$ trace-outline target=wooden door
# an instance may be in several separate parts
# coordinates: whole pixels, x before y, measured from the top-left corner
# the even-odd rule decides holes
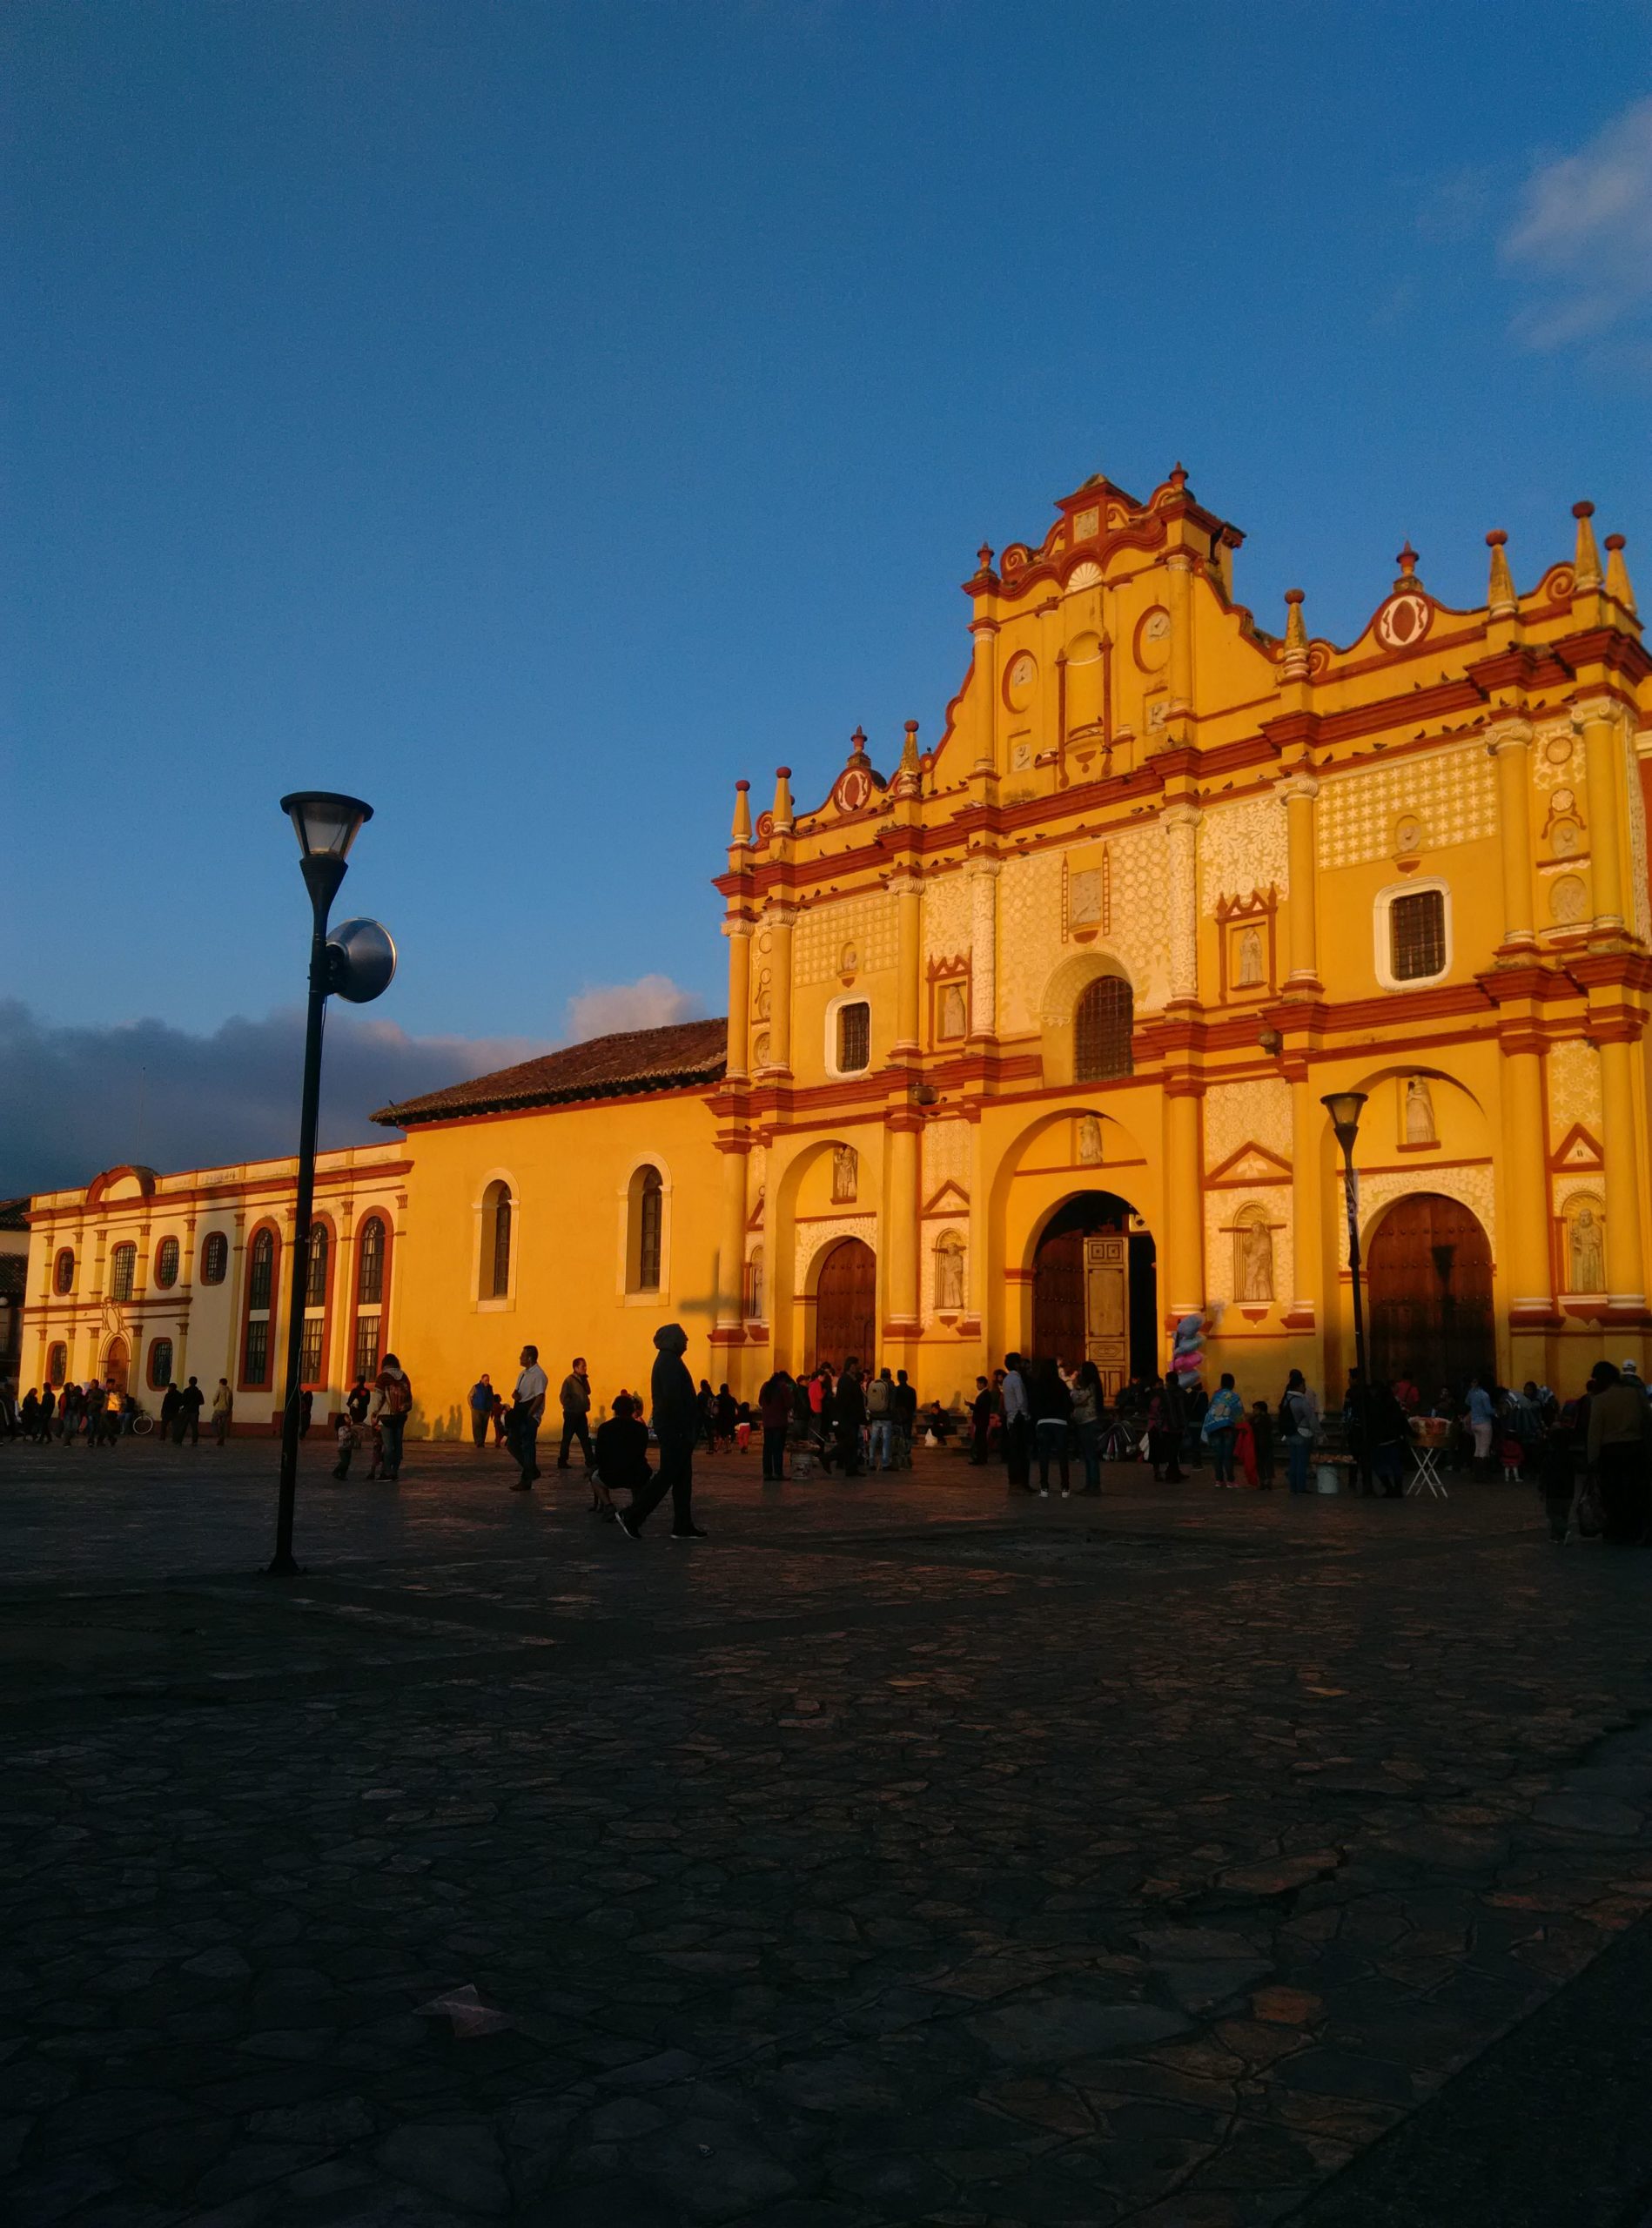
[[[1129,1374],[1130,1325],[1128,1238],[1122,1233],[1090,1236],[1084,1240],[1086,1319],[1085,1353],[1096,1364],[1106,1397],[1114,1398]]]
[[[117,1394],[124,1396],[128,1387],[130,1364],[130,1351],[126,1339],[118,1335],[111,1339],[104,1362],[103,1378],[105,1384],[112,1382]]]
[[[858,1238],[843,1238],[830,1249],[822,1265],[816,1289],[813,1366],[825,1362],[839,1372],[849,1356],[858,1357],[863,1376],[870,1374],[876,1359],[876,1258],[870,1248]]]
[[[1049,1231],[1040,1241],[1034,1263],[1033,1319],[1033,1352],[1040,1359],[1059,1359],[1070,1367],[1085,1351],[1086,1318],[1085,1279],[1085,1235],[1078,1227]]]
[[[1390,1379],[1403,1372],[1412,1377],[1426,1398],[1444,1384],[1460,1391],[1471,1375],[1496,1368],[1490,1250],[1485,1230],[1469,1209],[1447,1196],[1426,1193],[1402,1198],[1386,1212],[1372,1237],[1366,1267],[1368,1341],[1373,1374],[1379,1380]]]

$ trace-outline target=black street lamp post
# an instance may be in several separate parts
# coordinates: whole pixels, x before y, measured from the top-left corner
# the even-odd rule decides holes
[[[1360,1121],[1367,1094],[1357,1091],[1326,1094],[1320,1102],[1327,1111],[1344,1157],[1344,1184],[1352,1284],[1355,1352],[1358,1376],[1355,1407],[1359,1439],[1358,1457],[1361,1494],[1368,1497],[1372,1491],[1368,1399],[1369,1382],[1363,1299],[1357,1184],[1353,1157]]]
[[[373,809],[363,801],[332,793],[300,791],[282,798],[280,808],[291,816],[302,848],[301,870],[312,901],[312,923],[292,1254],[276,1551],[269,1569],[273,1574],[296,1573],[292,1540],[300,1420],[301,1373],[313,1200],[325,1008],[327,997],[335,992],[354,1003],[366,1003],[381,993],[393,976],[396,955],[388,934],[375,922],[347,921],[329,936],[327,916],[346,871],[350,847]]]

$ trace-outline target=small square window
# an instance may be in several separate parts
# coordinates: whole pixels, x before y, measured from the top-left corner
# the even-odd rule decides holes
[[[1440,889],[1424,889],[1399,895],[1391,901],[1389,910],[1390,970],[1396,983],[1429,979],[1443,972],[1446,965],[1445,895]]]
[[[870,1066],[870,1004],[864,1001],[854,1001],[840,1006],[837,1012],[837,1068],[840,1073],[848,1074],[864,1070]]]

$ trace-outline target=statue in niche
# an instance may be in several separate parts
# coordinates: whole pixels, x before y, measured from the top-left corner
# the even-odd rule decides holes
[[[832,1199],[835,1204],[852,1202],[857,1198],[858,1176],[858,1152],[851,1145],[839,1144],[833,1147],[832,1181]]]
[[[1237,987],[1259,987],[1265,983],[1263,944],[1260,931],[1252,926],[1244,930],[1238,939],[1237,955],[1238,960]]]
[[[1103,1139],[1100,1121],[1094,1113],[1087,1113],[1080,1118],[1078,1128],[1077,1158],[1081,1164],[1094,1165],[1103,1161]]]
[[[1603,1293],[1606,1285],[1602,1223],[1591,1206],[1586,1205],[1580,1209],[1571,1223],[1569,1233],[1570,1289],[1576,1293]]]
[[[966,1031],[966,1013],[964,990],[958,983],[950,983],[942,987],[939,1009],[939,1036],[944,1041],[963,1037]]]
[[[1242,1303],[1271,1303],[1274,1297],[1273,1251],[1272,1232],[1267,1224],[1258,1216],[1241,1224],[1237,1233],[1235,1282],[1238,1299]]]
[[[1404,1143],[1408,1145],[1433,1145],[1439,1142],[1430,1088],[1427,1077],[1413,1077],[1407,1081],[1404,1103]]]
[[[937,1312],[961,1312],[964,1305],[964,1248],[955,1238],[944,1238],[936,1248],[936,1304]]]

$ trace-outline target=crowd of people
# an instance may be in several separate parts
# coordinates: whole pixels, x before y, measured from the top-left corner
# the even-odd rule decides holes
[[[765,1483],[834,1473],[846,1479],[910,1467],[915,1444],[961,1445],[974,1466],[1003,1462],[1011,1493],[1069,1495],[1099,1494],[1102,1463],[1145,1462],[1157,1481],[1182,1482],[1208,1461],[1216,1489],[1272,1489],[1281,1460],[1292,1493],[1312,1492],[1315,1468],[1330,1460],[1364,1493],[1400,1498],[1421,1444],[1443,1471],[1536,1483],[1555,1540],[1597,1533],[1615,1545],[1652,1536],[1652,1399],[1634,1360],[1598,1362],[1580,1396],[1565,1401],[1533,1380],[1514,1390],[1485,1372],[1425,1399],[1410,1372],[1367,1383],[1352,1370],[1340,1408],[1327,1415],[1300,1370],[1291,1370],[1277,1402],[1244,1399],[1229,1372],[1208,1393],[1199,1377],[1134,1377],[1108,1400],[1096,1364],[1008,1355],[964,1407],[922,1403],[905,1371],[849,1359],[797,1376],[776,1368],[750,1402],[688,1372],[681,1325],[661,1329],[648,1397],[621,1387],[593,1432],[594,1393],[586,1359],[576,1356],[559,1388],[558,1470],[568,1470],[576,1446],[591,1485],[591,1510],[636,1537],[655,1506],[670,1493],[675,1538],[703,1538],[691,1511],[695,1453],[744,1452],[758,1440]],[[154,1426],[134,1396],[111,1379],[0,1392],[0,1436],[97,1448]],[[345,1480],[365,1445],[367,1480],[398,1480],[413,1386],[393,1353],[371,1379],[359,1374],[334,1420],[334,1479]],[[549,1379],[528,1346],[508,1398],[483,1373],[467,1395],[473,1445],[507,1448],[520,1472],[513,1489],[527,1492],[539,1478],[538,1442],[549,1398]],[[204,1418],[220,1446],[233,1426],[234,1396],[225,1378],[210,1397],[193,1377],[164,1389],[158,1426],[163,1442],[198,1446]],[[312,1428],[312,1394],[301,1395],[300,1435]]]

